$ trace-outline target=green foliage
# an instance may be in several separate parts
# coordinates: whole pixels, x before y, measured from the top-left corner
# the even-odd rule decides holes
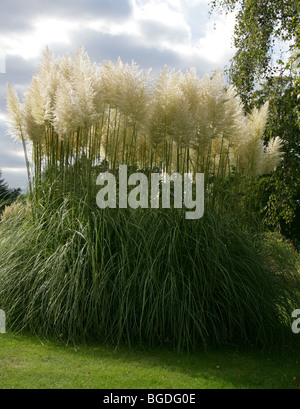
[[[299,171],[300,155],[300,129],[297,122],[297,112],[294,110],[298,103],[298,95],[295,91],[292,76],[282,76],[276,77],[270,77],[261,89],[253,93],[252,104],[259,106],[263,104],[267,98],[270,104],[270,113],[265,135],[266,142],[278,134],[284,142],[283,147],[284,154],[283,161],[276,170],[269,178],[269,182],[271,189],[269,189],[269,199],[264,204],[264,218],[266,227],[276,229],[289,237],[294,238],[298,237],[300,231],[299,227],[300,207],[299,196],[300,198],[300,175]]]
[[[300,13],[300,5],[299,0],[233,0],[214,0],[211,7],[214,9],[219,7],[227,12],[233,11],[237,11],[236,23],[234,35],[234,46],[238,49],[232,60],[232,66],[230,70],[231,77],[244,103],[249,104],[255,85],[267,76],[273,76],[277,69],[272,64],[273,51],[277,40],[288,41],[295,47],[297,39],[299,35]]]
[[[207,208],[203,219],[188,222],[181,210],[123,209],[107,209],[103,211],[89,206],[86,201],[56,197],[51,201],[45,196],[31,216],[25,211],[1,223],[0,256],[0,305],[6,311],[9,327],[17,331],[25,329],[46,336],[63,334],[68,340],[93,339],[114,344],[141,344],[151,346],[158,343],[171,342],[176,350],[227,344],[270,346],[284,344],[291,333],[290,326],[290,314],[299,304],[295,291],[299,285],[297,266],[292,264],[281,271],[273,268],[277,253],[264,245],[260,237],[242,228],[229,213],[218,213]]]
[[[296,267],[300,267],[299,263],[300,259],[298,254],[291,242],[286,240],[285,237],[277,233],[269,233],[264,233],[263,239],[266,247],[268,251],[272,252],[277,255],[270,260],[270,264],[274,271],[275,272],[281,271],[282,272],[287,272]]]
[[[300,236],[299,220],[300,216],[300,180],[299,165],[300,161],[299,82],[299,52],[300,6],[299,1],[237,0],[222,0],[213,2],[213,8],[219,7],[227,12],[237,10],[234,41],[237,51],[232,60],[230,71],[231,78],[239,93],[248,111],[255,106],[259,107],[269,100],[269,117],[265,135],[265,143],[278,135],[283,142],[284,159],[273,174],[269,178],[269,185],[266,190],[269,198],[262,197],[262,206],[261,210],[266,228],[275,229],[289,237],[298,240]],[[274,47],[278,40],[289,42],[290,48],[288,63],[281,60],[274,62]],[[265,197],[265,192],[258,190],[257,194]]]

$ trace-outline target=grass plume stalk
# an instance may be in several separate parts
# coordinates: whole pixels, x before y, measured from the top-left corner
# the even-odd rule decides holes
[[[51,183],[60,181],[64,191],[66,186],[76,189],[77,184],[85,187],[88,193],[91,189],[89,175],[92,168],[103,162],[108,164],[109,169],[116,170],[120,163],[142,170],[160,168],[169,174],[175,171],[184,173],[190,170],[194,173],[205,170],[208,180],[212,177],[226,178],[233,168],[241,174],[255,175],[272,171],[281,160],[281,143],[278,138],[265,148],[262,139],[267,117],[267,105],[245,117],[240,100],[232,87],[227,88],[221,73],[217,71],[214,76],[200,79],[194,70],[184,73],[169,70],[165,67],[157,78],[152,80],[149,72],[140,71],[135,63],[123,64],[120,59],[116,64],[109,62],[99,66],[91,63],[82,47],[73,58],[69,55],[55,59],[47,49],[22,104],[18,103],[16,94],[8,86],[8,104],[12,125],[12,134],[32,145],[35,188],[39,189],[43,170],[47,169],[47,180]],[[86,178],[85,182],[76,182],[83,174]],[[26,163],[29,172],[29,160],[27,156]]]
[[[55,59],[48,49],[21,104],[12,89],[8,86],[8,107],[12,124],[11,133],[25,144],[31,144],[34,175],[30,175],[30,160],[25,152],[29,182],[34,192],[29,211],[19,212],[0,221],[0,306],[7,312],[8,324],[15,331],[27,330],[46,335],[64,335],[68,340],[95,339],[115,344],[150,344],[169,342],[178,350],[228,343],[266,346],[284,343],[289,330],[290,311],[298,307],[295,290],[299,284],[294,261],[281,273],[282,263],[276,262],[276,245],[272,250],[247,225],[234,196],[223,188],[229,181],[272,171],[281,160],[281,142],[278,138],[265,147],[262,142],[268,106],[244,116],[241,102],[232,87],[227,88],[220,73],[199,79],[194,69],[184,74],[165,68],[155,80],[132,64],[106,62],[100,65],[91,64],[85,51],[81,48],[75,56],[66,56]],[[128,165],[129,173],[205,173],[206,204],[204,218],[187,222],[181,209],[115,209],[99,210],[96,206],[96,180],[100,172],[111,171],[115,174],[120,164]]]

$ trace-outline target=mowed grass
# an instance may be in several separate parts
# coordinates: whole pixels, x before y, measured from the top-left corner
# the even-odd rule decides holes
[[[287,350],[283,353],[257,350],[240,350],[229,348],[222,350],[205,352],[201,351],[191,354],[179,354],[174,352],[167,346],[148,351],[135,348],[134,349],[106,347],[100,345],[66,346],[63,339],[55,341],[38,339],[27,335],[0,334],[0,389],[163,389],[167,388],[176,389],[298,389],[300,382],[300,350]]]

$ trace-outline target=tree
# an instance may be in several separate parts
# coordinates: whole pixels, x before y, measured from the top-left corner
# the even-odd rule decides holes
[[[0,173],[0,198],[3,199],[5,198],[9,190],[7,183],[3,180],[5,179],[1,179],[2,175],[1,170]]]
[[[270,103],[270,112],[269,119],[265,135],[265,140],[269,140],[276,135],[280,135],[284,143],[283,149],[285,153],[281,164],[268,180],[269,201],[265,204],[264,213],[265,221],[267,226],[275,228],[287,236],[293,238],[299,237],[300,203],[300,179],[299,175],[300,155],[300,129],[298,125],[298,115],[295,109],[297,105],[298,96],[295,90],[292,76],[271,77],[264,85],[261,90],[256,91],[253,95],[252,100],[255,105],[259,106],[264,103],[267,98]]]
[[[217,0],[213,2],[212,9],[220,9],[226,12],[237,11],[234,35],[234,44],[237,49],[236,53],[232,60],[229,70],[230,77],[247,110],[251,110],[254,106],[259,107],[268,100],[270,104],[269,109],[269,120],[265,135],[265,142],[278,135],[283,141],[284,159],[282,163],[268,180],[268,202],[263,204],[263,212],[266,226],[274,228],[292,238],[297,238],[300,234],[299,220],[300,216],[300,176],[299,172],[300,158],[300,95],[299,53],[300,45],[300,0]],[[275,47],[280,41],[285,43],[288,48],[287,57],[277,55],[277,61],[273,60],[278,51]]]
[[[234,45],[237,51],[232,60],[232,64],[230,70],[230,76],[246,106],[250,106],[251,96],[256,84],[263,79],[275,75],[278,70],[277,66],[273,64],[274,48],[279,41],[290,42],[290,51],[299,49],[300,25],[300,0],[214,0],[212,3],[212,9],[220,9],[226,13],[236,11],[236,22],[234,34]]]
[[[10,189],[8,185],[2,177],[2,173],[0,170],[0,214],[4,210],[5,206],[12,204],[17,198],[20,194],[21,193],[21,189]]]

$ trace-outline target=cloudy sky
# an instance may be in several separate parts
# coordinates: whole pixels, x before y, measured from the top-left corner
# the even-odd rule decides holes
[[[46,46],[57,56],[68,52],[73,54],[81,44],[88,53],[91,61],[100,63],[105,60],[117,61],[119,55],[124,63],[134,61],[143,69],[151,68],[154,76],[166,65],[177,70],[184,70],[195,67],[200,76],[227,65],[234,52],[232,42],[234,15],[221,16],[216,13],[209,17],[210,0],[1,0],[0,15],[0,167],[2,175],[11,187],[26,187],[26,173],[22,145],[12,141],[7,131],[6,92],[6,84],[9,83],[21,97],[28,86]]]

